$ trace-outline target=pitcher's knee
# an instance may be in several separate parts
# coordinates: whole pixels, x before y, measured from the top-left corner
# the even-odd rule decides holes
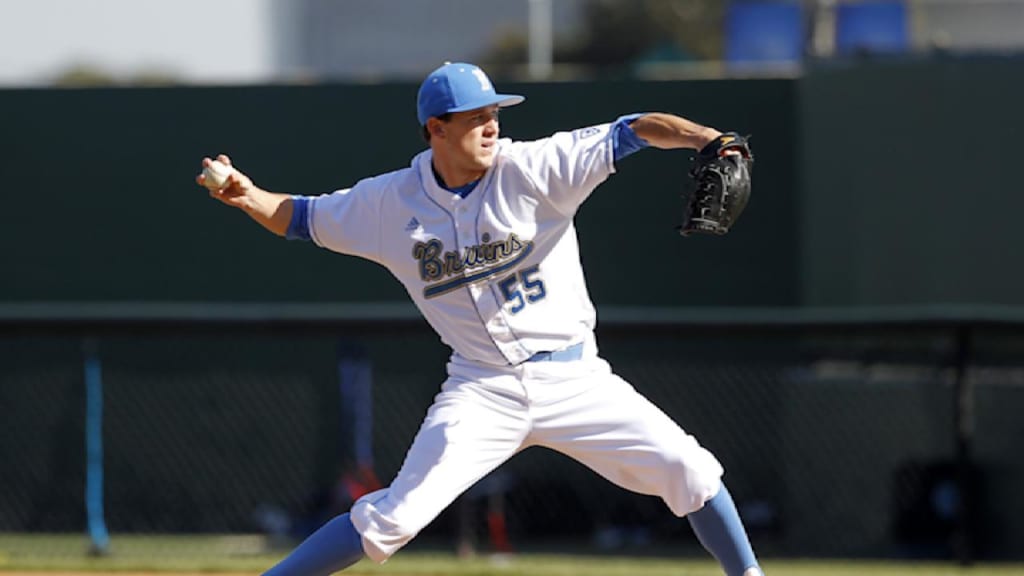
[[[666,503],[675,515],[682,517],[703,507],[706,502],[716,495],[720,488],[723,469],[721,465],[711,453],[702,449],[698,458],[691,457],[675,463],[670,483],[671,487],[665,498]]]
[[[389,490],[385,488],[363,496],[351,508],[351,518],[354,525],[361,535],[364,551],[369,558],[378,563],[382,563],[413,539],[423,527],[401,522],[390,510],[388,498]]]

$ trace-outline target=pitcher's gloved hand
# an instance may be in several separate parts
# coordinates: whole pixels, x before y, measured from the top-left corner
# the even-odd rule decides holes
[[[721,235],[727,233],[744,209],[749,199],[751,188],[751,174],[753,159],[748,138],[733,132],[727,132],[714,139],[698,152],[694,160],[694,165],[689,174],[693,182],[693,189],[686,198],[683,215],[683,221],[679,229],[681,235],[687,236],[694,232]]]

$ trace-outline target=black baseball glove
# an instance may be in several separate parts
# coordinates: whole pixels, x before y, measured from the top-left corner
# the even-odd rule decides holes
[[[694,232],[721,235],[727,233],[744,209],[750,196],[753,158],[748,139],[734,132],[729,132],[721,135],[701,149],[694,159],[694,164],[689,174],[693,182],[693,189],[685,198],[686,202],[683,213],[683,221],[679,229],[681,235],[687,236]]]

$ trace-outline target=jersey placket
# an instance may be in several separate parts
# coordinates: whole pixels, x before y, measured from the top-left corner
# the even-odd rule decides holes
[[[488,336],[503,356],[512,364],[518,364],[529,357],[529,353],[522,347],[507,321],[506,314],[496,290],[492,289],[492,283],[500,279],[500,276],[467,285],[467,289],[481,319]],[[475,191],[464,198],[453,196],[450,209],[455,225],[457,248],[460,254],[466,254],[469,248],[480,245],[482,241],[478,222],[483,204],[487,201],[486,197],[490,191],[486,189],[489,179],[485,178]],[[498,239],[490,237],[491,242]]]
[[[452,215],[455,225],[457,248],[458,253],[463,255],[467,254],[468,249],[479,242],[476,228],[476,219],[479,204],[478,197],[469,196],[465,198],[453,197]],[[479,282],[466,285],[475,309],[484,323],[483,327],[493,341],[493,336],[486,324],[485,319],[491,316],[493,312],[486,299],[482,299],[484,282]]]

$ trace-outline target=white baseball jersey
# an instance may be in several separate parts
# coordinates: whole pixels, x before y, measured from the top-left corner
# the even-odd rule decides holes
[[[426,319],[457,355],[493,365],[517,365],[538,352],[559,350],[573,344],[591,341],[596,316],[586,289],[572,220],[581,202],[615,170],[610,124],[602,124],[530,142],[499,141],[494,165],[465,199],[439,186],[433,174],[429,149],[414,157],[411,167],[360,181],[354,187],[315,198],[309,203],[309,234],[317,244],[337,252],[360,256],[383,265],[400,280]]]

